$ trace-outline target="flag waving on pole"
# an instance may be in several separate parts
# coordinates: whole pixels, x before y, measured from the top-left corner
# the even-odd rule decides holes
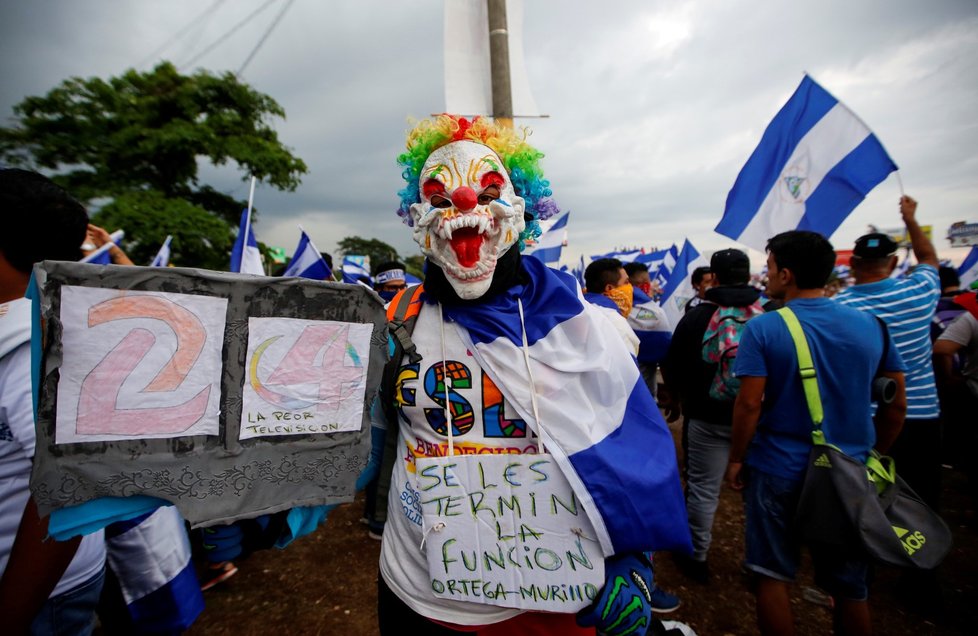
[[[368,286],[371,284],[372,278],[370,274],[370,265],[368,256],[360,255],[345,255],[342,264],[342,274],[343,282],[348,283],[354,283],[367,281]]]
[[[966,289],[970,287],[975,281],[978,281],[978,246],[973,246],[957,271],[960,281],[961,288]]]
[[[80,262],[101,265],[107,265],[112,264],[110,250],[114,245],[118,245],[125,235],[124,231],[119,229],[109,235],[111,240],[107,242],[78,261]]]
[[[152,261],[149,266],[154,267],[165,267],[168,265],[171,252],[170,249],[170,244],[172,239],[172,235],[168,235],[159,250],[157,254]]]
[[[549,264],[556,263],[560,260],[562,247],[567,245],[567,226],[569,215],[569,211],[557,216],[549,226],[544,228],[543,232],[534,245],[528,246],[523,255],[532,255],[543,262]],[[543,222],[548,224],[550,220]]]
[[[769,238],[789,230],[810,230],[829,237],[873,188],[897,168],[877,138],[855,114],[806,75],[793,95],[766,129],[760,142],[741,171],[728,195],[725,212],[715,231],[763,252]]]
[[[265,275],[256,238],[250,223],[250,209],[245,209],[242,213],[238,235],[232,249],[231,258],[231,272]]]
[[[660,303],[668,319],[670,325],[677,325],[684,314],[686,305],[696,294],[692,287],[691,276],[696,267],[709,266],[709,262],[694,248],[690,241],[686,240],[666,283],[663,288]]]
[[[298,245],[290,262],[283,276],[289,276],[302,277],[317,280],[332,280],[333,275],[328,265],[305,231],[300,229],[301,235]]]

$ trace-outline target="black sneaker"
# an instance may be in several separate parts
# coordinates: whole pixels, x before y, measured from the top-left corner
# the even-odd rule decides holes
[[[709,567],[706,561],[698,561],[689,556],[679,553],[674,553],[673,556],[674,563],[683,575],[695,582],[704,585],[709,583],[710,575]]]

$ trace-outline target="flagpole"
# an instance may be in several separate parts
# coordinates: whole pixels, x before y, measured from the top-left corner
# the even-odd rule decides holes
[[[242,250],[242,254],[247,247],[247,243],[250,230],[252,212],[255,188],[256,183],[256,179],[253,175],[251,178],[246,218],[245,235]]]

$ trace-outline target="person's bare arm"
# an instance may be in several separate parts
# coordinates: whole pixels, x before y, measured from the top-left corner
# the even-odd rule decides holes
[[[766,377],[745,376],[741,378],[740,388],[734,405],[728,466],[726,470],[725,479],[730,487],[736,490],[741,490],[744,486],[740,476],[742,465],[750,443],[755,433],[760,416],[766,382]]]
[[[945,339],[939,339],[934,343],[933,350],[933,363],[935,375],[939,386],[943,388],[958,386],[963,381],[960,373],[955,373],[953,365],[954,357],[962,347],[961,344]]]
[[[74,557],[81,540],[80,536],[64,542],[48,539],[48,518],[41,519],[32,495],[28,500],[6,567],[0,580],[0,615],[3,621],[3,632],[10,634],[27,634],[32,623]]]
[[[915,218],[917,203],[914,199],[905,195],[900,199],[900,212],[908,232],[914,254],[919,264],[926,264],[938,269],[939,265],[936,250],[932,242],[926,236]]]
[[[907,409],[905,378],[903,372],[891,371],[884,371],[883,375],[894,380],[897,385],[897,390],[893,400],[889,404],[879,403],[874,421],[876,432],[876,450],[885,454],[896,439],[902,429]]]

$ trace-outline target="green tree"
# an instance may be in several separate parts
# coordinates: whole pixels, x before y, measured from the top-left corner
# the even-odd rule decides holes
[[[372,268],[387,261],[396,260],[400,260],[395,247],[377,239],[367,239],[357,236],[346,237],[337,243],[342,255],[365,255],[370,257],[370,263]]]
[[[423,255],[419,254],[405,257],[403,260],[406,266],[408,272],[423,280],[424,278],[423,268],[425,259]]]
[[[0,129],[0,158],[13,165],[43,170],[75,196],[89,204],[109,202],[96,218],[110,230],[122,227],[128,234],[124,247],[141,257],[147,245],[159,246],[158,238],[172,233],[175,263],[225,268],[230,235],[247,203],[199,182],[198,169],[203,160],[218,166],[233,163],[248,176],[253,176],[281,190],[294,191],[307,166],[280,142],[270,122],[286,115],[275,100],[239,81],[232,73],[217,75],[202,71],[182,76],[170,63],[163,63],[147,73],[131,70],[109,80],[70,78],[43,96],[26,98],[14,107],[14,126]],[[212,220],[223,223],[228,230],[222,234]]]

